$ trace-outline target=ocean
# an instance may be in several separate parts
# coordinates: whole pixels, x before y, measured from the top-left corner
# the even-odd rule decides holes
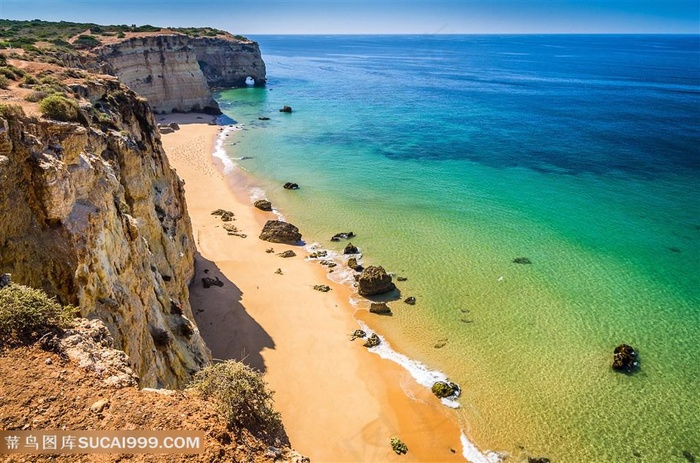
[[[352,230],[364,265],[375,264],[409,280],[398,284],[402,297],[415,296],[417,303],[390,302],[394,317],[370,317],[358,310],[358,318],[382,335],[395,351],[449,377],[463,388],[456,413],[467,438],[482,452],[498,452],[512,462],[526,461],[528,456],[547,456],[554,462],[685,462],[700,458],[700,36],[431,36],[256,36],[268,68],[268,86],[225,90],[216,95],[222,109],[241,131],[221,142],[235,168],[248,173],[250,197],[266,196],[285,217],[300,228],[306,241],[340,253],[347,242],[329,242],[333,234]],[[639,350],[640,368],[630,375],[611,370],[613,349],[623,342]],[[283,183],[298,182],[299,191],[283,190]],[[293,108],[291,115],[277,111],[286,104]],[[528,258],[529,264],[513,263],[515,258]],[[367,304],[358,299],[353,301],[361,310]]]

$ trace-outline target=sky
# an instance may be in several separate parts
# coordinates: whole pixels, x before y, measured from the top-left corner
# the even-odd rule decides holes
[[[523,33],[659,33],[700,34],[700,0],[440,0],[382,0],[362,1],[340,0],[310,1],[302,0],[56,0],[0,0],[0,19],[39,19],[53,21],[93,22],[100,24],[150,24],[163,27],[209,26],[244,35],[283,34],[500,34]]]

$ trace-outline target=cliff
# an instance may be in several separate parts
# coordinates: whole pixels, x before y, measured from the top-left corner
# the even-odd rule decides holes
[[[91,75],[83,79],[74,79],[65,94],[80,104],[77,122],[60,122],[37,117],[0,104],[0,273],[9,272],[15,282],[42,289],[62,302],[79,306],[83,317],[101,319],[114,337],[115,346],[127,354],[142,387],[180,388],[188,382],[192,374],[208,363],[210,354],[194,323],[188,300],[188,282],[193,278],[194,243],[181,182],[169,164],[161,145],[154,118],[147,102],[112,77]],[[23,101],[14,94],[25,91],[18,86],[0,94],[4,101]],[[57,69],[43,69],[43,73],[59,74]]]
[[[219,108],[211,93],[211,87],[231,87],[244,86],[250,77],[256,85],[263,85],[266,80],[266,69],[257,43],[229,36],[217,37],[192,37],[180,34],[159,34],[130,38],[101,46],[91,50],[86,67],[115,76],[137,93],[147,99],[153,110],[160,113],[198,111],[219,114]]]

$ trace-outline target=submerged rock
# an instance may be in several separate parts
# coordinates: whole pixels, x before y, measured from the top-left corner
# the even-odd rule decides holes
[[[416,303],[416,298],[412,296],[410,296],[404,300],[404,303],[411,305],[415,305]]]
[[[399,455],[405,454],[409,451],[407,447],[401,440],[396,437],[392,437],[390,440],[390,444],[394,452]]]
[[[262,199],[254,202],[254,206],[259,209],[263,211],[272,211],[272,206],[271,202],[267,200]]]
[[[386,303],[383,302],[379,303],[372,303],[368,312],[380,315],[392,315],[392,312],[390,308]]]
[[[287,182],[283,185],[284,190],[285,189],[290,190],[295,190],[299,189],[299,185],[297,183]]]
[[[358,279],[358,293],[362,296],[369,296],[389,292],[394,290],[395,286],[390,275],[387,274],[383,267],[379,266],[369,266],[363,270]]]
[[[682,453],[683,457],[690,463],[695,463],[696,460],[694,455],[689,451],[687,450],[683,450]]]
[[[518,264],[532,264],[532,263],[530,259],[526,257],[518,257],[512,260],[514,261],[511,262]]]
[[[397,276],[397,281],[402,282],[404,282],[408,280],[408,278],[407,277],[399,276],[398,278]]]
[[[622,344],[614,349],[614,359],[611,367],[615,370],[630,372],[638,366],[637,355],[638,355],[634,348],[626,344]]]
[[[287,244],[296,244],[301,240],[302,236],[297,227],[289,223],[277,220],[268,220],[264,226],[259,238],[266,241]]]
[[[340,241],[340,239],[349,239],[355,237],[356,235],[352,231],[350,232],[341,232],[334,235],[331,239],[331,241]]]
[[[366,341],[363,345],[365,347],[370,348],[378,346],[381,342],[381,341],[377,334],[373,333]]]
[[[457,397],[460,393],[460,389],[458,385],[451,382],[439,381],[434,383],[431,389],[434,395],[440,398]]]

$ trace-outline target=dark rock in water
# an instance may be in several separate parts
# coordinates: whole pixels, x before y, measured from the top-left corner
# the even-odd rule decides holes
[[[460,395],[460,389],[458,385],[451,382],[439,381],[434,383],[431,389],[434,395],[435,395],[439,398],[456,397]]]
[[[550,459],[545,457],[528,457],[528,463],[550,463]]]
[[[295,257],[296,255],[296,253],[292,250],[288,250],[278,254],[276,254],[280,257],[284,258],[288,258]]]
[[[11,279],[11,274],[9,273],[5,273],[1,275],[0,276],[0,288],[7,287],[5,286],[9,286],[12,284]]]
[[[258,117],[258,119],[262,121],[267,121],[271,119],[268,117],[264,117],[264,116],[262,117]]]
[[[312,288],[315,290],[322,292],[327,292],[331,290],[331,289],[329,286],[325,285],[316,285]]]
[[[355,271],[360,272],[363,270],[363,266],[359,264],[358,265],[357,258],[353,257],[348,259],[347,266]]]
[[[399,439],[393,436],[390,440],[390,444],[394,452],[399,455],[405,454],[409,451],[408,450],[407,446]]]
[[[373,333],[367,340],[363,345],[365,347],[370,348],[378,346],[381,342],[381,341],[377,334]]]
[[[355,237],[356,235],[352,231],[350,232],[341,232],[334,235],[331,239],[331,241],[338,241],[341,239],[349,239]]]
[[[638,366],[637,355],[638,355],[634,348],[626,344],[622,344],[614,349],[614,359],[612,365],[613,370],[630,372]]]
[[[415,305],[416,303],[416,298],[412,296],[407,298],[404,301],[404,303],[411,305]]]
[[[511,262],[518,264],[532,264],[532,263],[530,259],[526,257],[517,257]]]
[[[368,296],[385,293],[392,291],[396,288],[392,280],[391,276],[387,274],[383,267],[379,266],[369,266],[363,270],[358,279],[358,293],[362,296]]]
[[[446,346],[448,340],[446,337],[445,339],[441,339],[437,341],[435,345],[433,347],[437,349],[440,349]]]
[[[358,329],[353,332],[350,338],[351,341],[353,341],[358,338],[365,338],[366,336],[366,332],[362,330]]]
[[[266,241],[287,244],[296,244],[301,240],[302,236],[297,227],[289,223],[277,220],[268,220],[264,226],[259,238]]]
[[[408,278],[406,277],[399,276],[398,278],[397,276],[397,281],[402,282],[404,282],[408,280]]]
[[[348,243],[343,252],[343,254],[347,255],[350,254],[359,254],[359,249],[351,243]]]
[[[683,450],[682,453],[683,457],[690,463],[695,463],[696,460],[694,455],[689,451],[687,450]]]
[[[292,113],[292,108],[289,106],[286,105],[278,111],[286,113]]]
[[[270,201],[266,200],[258,200],[254,202],[254,206],[259,209],[265,211],[272,211],[272,206]]]
[[[371,303],[370,310],[369,308],[370,313],[372,313],[380,315],[392,315],[391,309],[389,307],[386,303],[380,302],[382,303]]]
[[[680,249],[676,247],[669,247],[668,249],[672,252],[677,253],[681,253],[681,249]]]
[[[288,182],[283,185],[284,190],[285,189],[290,190],[295,190],[299,189],[299,185],[296,183]]]
[[[213,279],[209,277],[206,277],[202,278],[203,287],[205,288],[209,288],[212,286],[216,286],[221,287],[225,284],[217,277],[214,278],[216,279]]]

